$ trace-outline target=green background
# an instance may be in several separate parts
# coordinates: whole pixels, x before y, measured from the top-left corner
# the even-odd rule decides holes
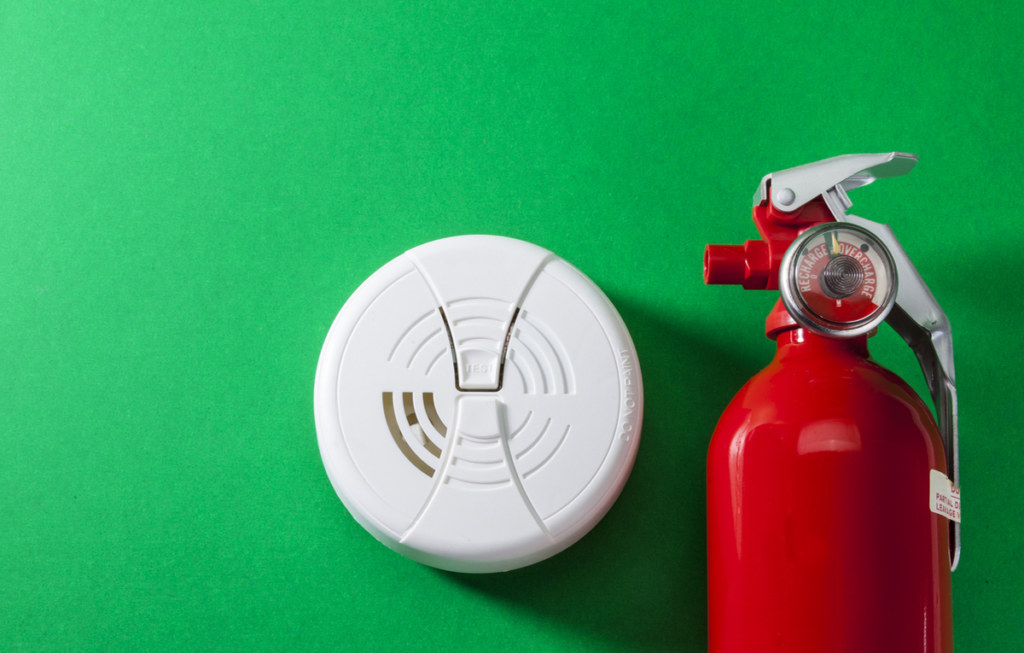
[[[333,650],[700,651],[706,647],[703,457],[716,418],[734,392],[773,355],[762,321],[775,296],[701,283],[702,247],[754,238],[749,201],[763,174],[837,154],[900,150],[922,159],[912,174],[851,192],[854,213],[892,225],[952,321],[957,351],[965,509],[963,564],[954,576],[955,633],[959,651],[1019,651],[1024,507],[1020,491],[1021,254],[1023,13],[986,3],[602,2],[18,2],[0,1],[0,650]],[[568,551],[533,567],[500,575],[462,576],[419,566],[379,545],[352,520],[334,494],[319,459],[312,413],[313,374],[323,339],[340,306],[363,279],[402,251],[432,239],[468,232],[520,237],[554,251],[587,273],[616,303],[636,341],[647,389],[644,432],[636,467],[620,500],[597,529]],[[889,330],[874,339],[874,355],[925,391],[914,357]]]

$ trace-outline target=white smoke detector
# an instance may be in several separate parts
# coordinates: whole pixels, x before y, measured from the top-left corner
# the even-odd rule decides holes
[[[604,294],[581,272],[550,252],[525,242],[495,236],[462,236],[435,241],[410,250],[378,270],[345,303],[328,333],[316,372],[314,408],[320,450],[330,481],[352,516],[382,543],[416,561],[462,573],[511,570],[545,559],[577,541],[598,522],[618,496],[631,469],[639,439],[642,413],[642,380],[634,346],[619,315]]]

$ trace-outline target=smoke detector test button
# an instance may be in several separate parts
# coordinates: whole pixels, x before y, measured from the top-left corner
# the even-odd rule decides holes
[[[462,236],[430,242],[406,252],[377,271],[345,303],[328,333],[316,372],[314,407],[319,445],[326,471],[339,497],[357,521],[384,544],[416,561],[457,572],[488,572],[514,569],[545,559],[577,541],[601,519],[618,496],[631,469],[639,440],[643,402],[642,383],[635,349],[624,324],[609,300],[585,275],[551,252],[526,242],[494,236]]]

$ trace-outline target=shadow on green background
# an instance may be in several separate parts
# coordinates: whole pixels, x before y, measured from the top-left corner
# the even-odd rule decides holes
[[[489,596],[535,612],[539,618],[557,621],[599,641],[615,641],[627,649],[700,651],[706,643],[705,512],[703,486],[706,442],[721,410],[734,392],[757,367],[754,362],[738,358],[730,348],[638,305],[615,301],[633,336],[640,356],[645,388],[645,407],[642,444],[632,477],[620,498],[601,524],[564,554],[519,571],[483,576],[448,574],[451,579]]]

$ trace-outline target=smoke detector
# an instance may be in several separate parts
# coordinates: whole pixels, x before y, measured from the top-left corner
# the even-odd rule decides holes
[[[318,441],[325,468],[335,490],[354,518],[383,544],[416,561],[456,572],[489,572],[513,569],[545,559],[577,541],[603,517],[622,489],[631,468],[639,440],[642,412],[642,383],[636,352],[623,321],[605,295],[580,271],[547,250],[519,240],[492,236],[460,236],[422,244],[391,261],[366,280],[343,306],[327,336],[316,371],[314,406]]]

